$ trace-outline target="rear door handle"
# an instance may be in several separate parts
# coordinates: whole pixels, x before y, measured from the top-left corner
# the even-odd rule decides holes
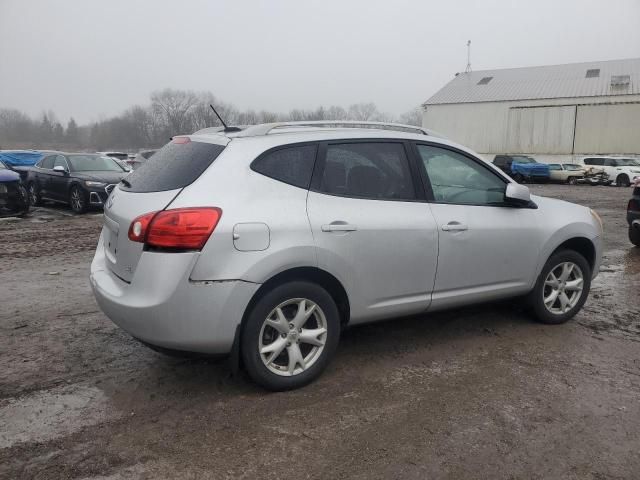
[[[321,231],[326,232],[346,232],[357,231],[357,226],[345,223],[341,223],[333,222],[334,223],[321,225]]]
[[[468,226],[460,223],[458,222],[449,222],[448,224],[444,225],[441,227],[443,231],[464,231],[468,230]]]

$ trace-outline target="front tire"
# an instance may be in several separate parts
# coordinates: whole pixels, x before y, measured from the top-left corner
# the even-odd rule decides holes
[[[572,250],[564,250],[555,253],[548,259],[537,280],[535,287],[529,295],[529,301],[536,319],[542,323],[549,324],[561,324],[566,322],[574,316],[583,306],[589,293],[591,278],[591,269],[585,258],[580,254]]]
[[[71,188],[69,195],[69,203],[74,213],[80,214],[85,212],[87,208],[88,201],[86,192],[79,186],[76,185]]]
[[[525,183],[525,179],[523,175],[519,173],[516,173],[513,177],[513,178],[517,183],[521,184]]]
[[[340,333],[340,317],[335,301],[325,290],[316,284],[304,281],[294,281],[277,286],[263,295],[256,303],[248,314],[241,338],[241,352],[245,367],[250,377],[261,386],[271,391],[282,391],[301,387],[316,379],[326,367],[334,355],[338,344]]]
[[[571,185],[577,185],[577,178],[575,177],[569,177],[567,181],[568,184]]]
[[[631,243],[637,247],[640,247],[640,228],[635,228],[631,226],[630,225],[628,235],[629,233],[629,239]]]

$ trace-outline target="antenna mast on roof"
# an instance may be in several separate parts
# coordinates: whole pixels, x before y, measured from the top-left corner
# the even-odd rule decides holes
[[[472,70],[471,65],[470,54],[471,40],[468,40],[467,43],[467,65],[465,71],[465,73],[470,73]]]

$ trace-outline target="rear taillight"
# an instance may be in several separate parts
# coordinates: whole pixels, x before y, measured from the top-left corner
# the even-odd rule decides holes
[[[640,201],[636,199],[630,199],[628,203],[627,210],[628,212],[632,212],[637,213],[635,212],[640,212]]]
[[[129,239],[136,242],[144,243],[149,246],[159,248],[185,250],[198,250],[202,249],[217,225],[222,214],[222,210],[215,207],[198,207],[194,208],[182,208],[149,213],[136,218],[132,223],[129,229]]]

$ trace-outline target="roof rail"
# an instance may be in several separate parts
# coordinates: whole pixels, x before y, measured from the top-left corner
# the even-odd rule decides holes
[[[440,136],[435,133],[417,126],[383,122],[361,121],[337,121],[319,120],[317,121],[302,121],[280,122],[261,124],[248,127],[234,135],[238,137],[266,135],[272,133],[278,133],[274,130],[289,128],[362,128],[392,130],[425,135]]]

